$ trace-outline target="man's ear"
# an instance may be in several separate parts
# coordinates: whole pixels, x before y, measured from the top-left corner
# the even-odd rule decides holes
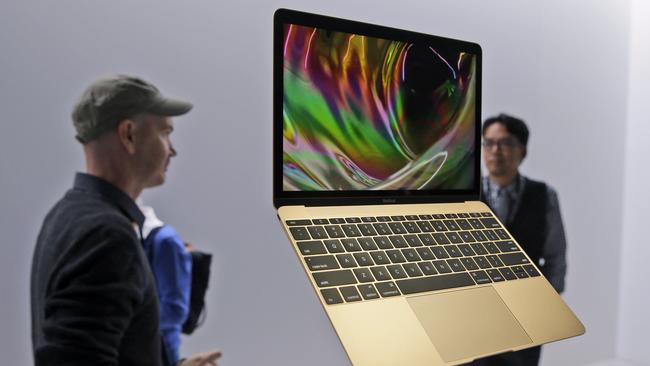
[[[132,155],[135,154],[136,149],[135,146],[136,139],[135,134],[135,124],[133,120],[129,119],[125,119],[118,124],[117,128],[117,132],[118,138],[122,146],[124,147],[128,154]]]

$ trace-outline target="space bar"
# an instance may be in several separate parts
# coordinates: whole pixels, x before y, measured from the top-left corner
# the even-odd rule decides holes
[[[475,284],[471,277],[468,273],[458,273],[454,274],[442,275],[435,276],[401,280],[396,281],[397,284],[402,293],[406,295],[409,294],[453,288],[467,286]]]

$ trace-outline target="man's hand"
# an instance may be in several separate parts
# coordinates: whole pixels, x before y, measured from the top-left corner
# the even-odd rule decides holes
[[[219,351],[210,351],[193,355],[181,361],[177,366],[217,366],[217,359],[221,357],[222,353]]]

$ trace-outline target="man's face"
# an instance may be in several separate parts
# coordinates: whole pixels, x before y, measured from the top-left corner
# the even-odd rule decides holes
[[[175,156],[176,152],[171,143],[170,139],[170,135],[173,131],[173,126],[171,118],[147,114],[142,116],[138,120],[136,130],[136,136],[137,150],[136,155],[137,171],[145,187],[151,187],[160,185],[164,183],[167,168],[170,162],[171,157]]]
[[[502,123],[496,122],[489,126],[485,131],[483,138],[483,155],[485,164],[491,176],[498,177],[510,177],[516,175],[518,168],[522,161],[525,155],[525,148],[516,137],[509,133]]]

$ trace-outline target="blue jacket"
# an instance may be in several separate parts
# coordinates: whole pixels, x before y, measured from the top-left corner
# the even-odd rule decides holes
[[[160,329],[168,352],[173,364],[178,363],[180,356],[180,338],[182,326],[186,319],[189,311],[189,304],[191,285],[191,256],[185,247],[183,242],[173,227],[166,224],[151,231],[145,241],[145,251],[154,274],[160,306]]]

